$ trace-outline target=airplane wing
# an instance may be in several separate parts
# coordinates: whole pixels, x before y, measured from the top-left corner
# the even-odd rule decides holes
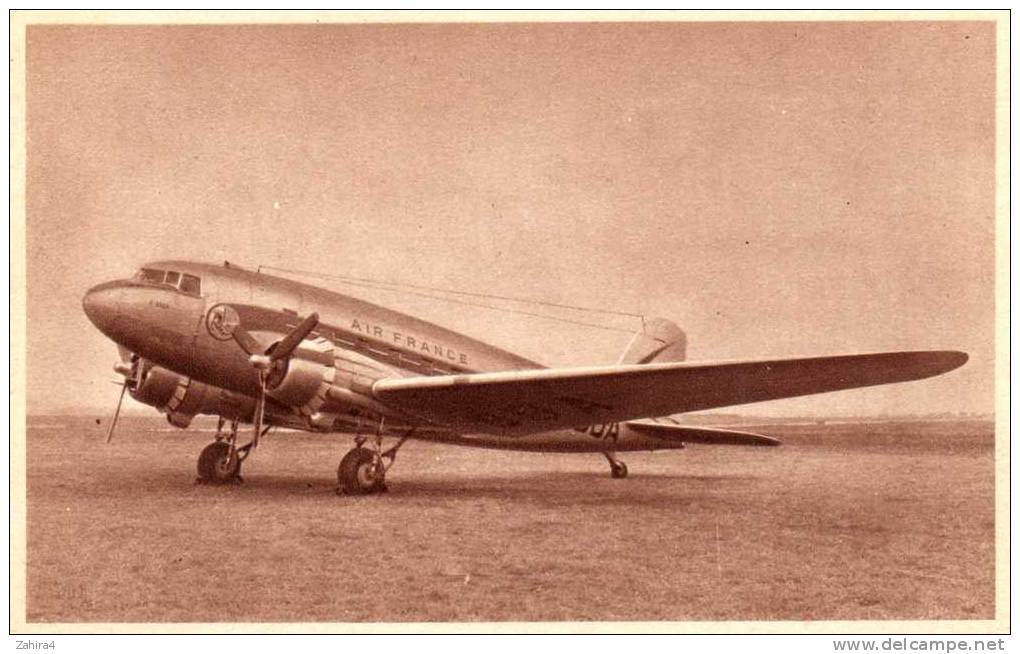
[[[926,378],[963,366],[968,357],[965,353],[953,351],[917,351],[721,363],[688,362],[579,368],[546,369],[437,376],[381,379],[373,385],[373,395],[384,404],[420,418],[460,429],[507,435],[520,435],[555,429],[654,417],[699,410]]]

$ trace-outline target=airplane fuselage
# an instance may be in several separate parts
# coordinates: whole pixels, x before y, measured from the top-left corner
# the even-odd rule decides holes
[[[195,414],[208,413],[245,421],[250,420],[260,381],[246,353],[230,335],[239,323],[267,348],[314,311],[320,316],[317,326],[296,351],[270,394],[267,419],[272,424],[319,432],[363,432],[383,425],[390,430],[418,427],[414,437],[455,444],[532,451],[615,451],[679,448],[683,443],[655,438],[616,423],[512,437],[490,434],[464,434],[402,414],[372,397],[372,383],[386,377],[449,375],[543,368],[539,363],[414,317],[318,287],[231,266],[179,261],[161,261],[148,264],[133,278],[102,284],[90,290],[82,304],[91,321],[109,338],[157,367],[131,391],[135,398],[158,407],[178,426],[186,426]]]

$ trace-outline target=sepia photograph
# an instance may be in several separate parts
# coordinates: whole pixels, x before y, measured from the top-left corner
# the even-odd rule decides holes
[[[1006,325],[1008,168],[1008,13],[842,12],[16,12],[12,19],[12,633],[559,631],[563,632],[1008,633],[1008,397]]]

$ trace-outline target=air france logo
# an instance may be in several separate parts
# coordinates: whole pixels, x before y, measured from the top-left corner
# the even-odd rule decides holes
[[[209,311],[206,318],[206,323],[207,329],[212,336],[218,340],[226,341],[232,338],[235,330],[240,324],[240,319],[236,310],[229,305],[223,304],[219,304],[212,307]]]

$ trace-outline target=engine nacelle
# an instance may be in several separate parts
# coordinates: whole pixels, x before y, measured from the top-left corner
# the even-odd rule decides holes
[[[326,402],[328,389],[334,384],[336,370],[334,364],[333,344],[324,337],[302,343],[301,358],[294,357],[285,362],[282,367],[273,371],[267,380],[267,394],[278,402],[294,408],[306,417],[317,413]]]
[[[139,360],[133,378],[128,380],[128,390],[135,400],[154,407],[167,414],[169,423],[180,428],[186,428],[198,413],[218,415],[231,420],[248,421],[254,413],[255,400],[244,395],[202,383],[143,360]]]
[[[136,367],[131,378],[127,380],[129,391],[133,399],[161,410],[168,404],[178,386],[188,378],[158,366],[142,358],[134,363]]]
[[[353,428],[367,421],[378,421],[381,417],[394,418],[400,417],[371,397],[371,386],[378,379],[398,374],[379,362],[353,351],[338,347],[324,337],[303,342],[299,355],[290,359],[284,366],[272,372],[267,380],[267,394],[278,402],[294,408],[304,419],[308,427],[318,430],[331,431],[346,427]]]

